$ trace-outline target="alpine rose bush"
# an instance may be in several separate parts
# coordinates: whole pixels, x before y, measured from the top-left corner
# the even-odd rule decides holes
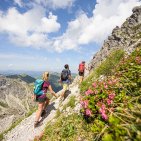
[[[113,87],[115,90],[116,85],[118,82],[118,80],[114,78],[109,78],[109,80],[106,80],[93,82],[91,87],[86,91],[84,96],[81,102],[83,114],[89,117],[94,117],[98,115],[97,113],[99,113],[103,120],[107,120],[110,113],[109,112],[112,107],[112,105],[114,101],[115,95],[116,97],[115,91],[113,91]]]

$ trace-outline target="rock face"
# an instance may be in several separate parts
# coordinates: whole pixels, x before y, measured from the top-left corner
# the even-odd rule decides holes
[[[0,133],[5,130],[5,126],[6,127],[8,128],[14,121],[27,113],[31,107],[32,107],[33,103],[31,100],[31,91],[27,83],[24,82],[17,79],[13,79],[7,78],[3,76],[0,76],[0,124]]]
[[[119,27],[118,26],[113,29],[112,33],[104,43],[100,51],[96,53],[93,57],[93,58],[89,64],[89,65],[91,69],[95,67],[103,61],[108,55],[111,50],[118,49],[124,49],[128,54],[134,50],[137,47],[141,45],[141,6],[137,6],[139,7],[135,7],[132,11],[133,11],[133,14],[128,18],[126,20],[122,25],[123,26]]]

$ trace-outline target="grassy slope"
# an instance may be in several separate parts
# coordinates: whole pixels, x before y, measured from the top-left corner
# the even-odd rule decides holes
[[[122,57],[123,52],[122,52],[111,60],[111,58],[107,59],[96,69],[93,72],[83,83],[81,86],[81,91],[83,96],[82,101],[87,100],[89,101],[88,105],[82,109],[82,115],[78,115],[74,114],[70,116],[66,117],[66,116],[59,113],[57,117],[57,122],[49,124],[45,130],[45,132],[41,140],[43,141],[56,140],[86,140],[119,141],[132,140],[137,141],[141,140],[141,114],[140,110],[141,106],[141,95],[140,97],[141,89],[141,49],[137,50],[132,55],[125,59],[125,58],[120,61]],[[99,112],[101,105],[97,105],[98,101],[102,103],[106,106],[105,114],[108,116],[105,120]],[[106,101],[109,95],[109,92],[114,92],[115,96],[111,104],[109,106]],[[105,79],[100,81],[98,80],[99,76],[104,74],[104,75],[108,75]],[[89,89],[93,90],[89,95],[85,95],[85,93]],[[86,113],[86,109],[91,110],[91,116]],[[109,60],[115,63],[113,67],[109,66],[110,65]],[[97,86],[94,88],[95,85],[91,86],[94,82]],[[106,69],[106,73],[102,70],[105,68]],[[94,90],[98,90],[97,91],[96,95]],[[116,52],[111,53],[116,55]]]

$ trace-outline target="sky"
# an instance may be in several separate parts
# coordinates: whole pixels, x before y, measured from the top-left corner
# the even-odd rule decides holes
[[[113,28],[122,24],[132,13],[133,7],[141,5],[141,0],[0,0],[0,71],[9,70],[50,71],[58,72],[62,70],[64,65],[69,64],[71,72],[77,72],[78,68],[78,64],[82,61],[89,62],[94,54],[100,49],[103,43],[111,33]]]

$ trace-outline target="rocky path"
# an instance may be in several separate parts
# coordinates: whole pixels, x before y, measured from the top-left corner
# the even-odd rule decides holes
[[[12,130],[9,132],[4,136],[4,140],[2,141],[33,141],[34,137],[40,135],[40,134],[44,129],[47,123],[51,121],[55,117],[57,109],[59,108],[61,110],[63,106],[64,105],[68,102],[70,97],[74,95],[75,96],[77,97],[79,94],[79,90],[78,85],[72,85],[71,87],[70,85],[70,90],[66,99],[62,102],[61,103],[60,98],[56,99],[49,104],[47,108],[47,114],[45,118],[43,119],[41,119],[41,125],[39,127],[35,128],[34,128],[33,124],[34,126],[35,113],[32,114],[32,115],[25,119],[17,126]],[[61,91],[57,93],[59,94],[57,95],[59,95]]]

